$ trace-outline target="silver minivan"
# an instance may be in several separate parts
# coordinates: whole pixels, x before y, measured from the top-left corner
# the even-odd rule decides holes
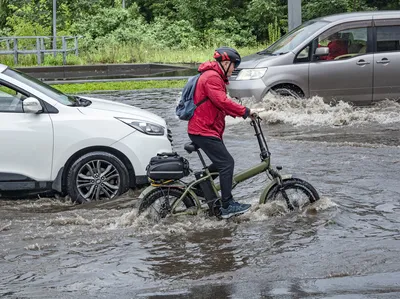
[[[243,57],[242,62],[230,78],[230,83],[228,87],[230,96],[240,98],[254,98],[259,101],[269,92],[287,96],[304,97],[320,96],[327,102],[343,100],[359,105],[367,105],[383,99],[400,99],[400,11],[380,11],[378,12],[364,12],[340,14],[320,18],[308,21],[290,32],[266,49],[250,56]]]

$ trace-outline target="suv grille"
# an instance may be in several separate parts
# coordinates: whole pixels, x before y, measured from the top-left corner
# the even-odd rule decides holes
[[[234,69],[233,73],[232,71],[232,76],[237,76],[242,69]]]
[[[235,80],[238,75],[242,69],[236,69],[232,72],[232,76],[229,78]]]

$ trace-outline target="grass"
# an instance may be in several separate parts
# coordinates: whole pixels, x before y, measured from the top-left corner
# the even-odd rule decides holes
[[[212,59],[215,48],[198,48],[186,50],[166,49],[154,49],[140,45],[131,45],[124,44],[120,45],[108,46],[107,47],[80,52],[78,57],[73,54],[69,54],[66,59],[66,65],[73,65],[104,64],[109,63],[165,63],[169,64],[190,63],[200,63]],[[13,55],[0,55],[0,63],[13,67],[28,66],[37,66],[37,59],[36,55],[19,55],[18,65],[14,65],[14,59]],[[62,55],[60,54],[55,57],[51,54],[46,54],[42,66],[46,66],[63,65]],[[260,45],[253,47],[247,47],[237,48],[238,52],[243,56],[249,55],[266,48],[266,45]]]
[[[71,84],[53,85],[53,87],[67,94],[81,93],[83,92],[88,93],[96,91],[102,91],[125,90],[150,89],[161,88],[182,88],[188,80],[155,80],[153,81],[134,81],[112,82],[104,82]]]
[[[164,63],[168,64],[193,63],[201,63],[208,60],[212,60],[215,47],[198,48],[187,50],[163,49],[155,49],[141,45],[131,45],[123,44],[121,45],[111,45],[104,48],[90,50],[85,52],[81,51],[78,57],[70,53],[66,58],[67,65],[83,65],[113,63]],[[68,94],[99,91],[124,90],[149,89],[156,88],[182,88],[187,81],[185,80],[159,80],[155,81],[132,81],[114,82],[88,83],[53,85],[57,89]],[[13,55],[0,55],[0,63],[13,67],[30,66],[37,66],[37,59],[36,55],[19,55],[19,61],[18,65],[14,65],[14,59]],[[63,64],[63,56],[60,54],[55,57],[51,54],[46,54],[42,66],[59,66]],[[254,47],[247,47],[237,48],[238,52],[243,56],[249,55],[268,47],[261,44]]]

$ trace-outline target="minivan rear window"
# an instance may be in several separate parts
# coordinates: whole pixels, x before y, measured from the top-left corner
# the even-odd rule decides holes
[[[318,30],[327,25],[329,23],[325,21],[308,21],[290,32],[266,49],[257,54],[264,55],[281,55],[293,50]]]
[[[384,27],[377,27],[377,52],[384,52],[399,51],[400,49],[400,26],[386,26]]]

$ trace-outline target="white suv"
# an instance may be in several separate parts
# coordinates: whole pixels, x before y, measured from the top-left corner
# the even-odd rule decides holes
[[[147,183],[147,179],[145,169],[151,157],[160,152],[172,152],[172,137],[167,127],[165,120],[152,113],[124,104],[86,97],[68,96],[36,79],[0,64],[0,197],[7,197],[11,195],[51,190],[70,195],[72,199],[80,203],[97,200],[114,198],[134,186]]]

